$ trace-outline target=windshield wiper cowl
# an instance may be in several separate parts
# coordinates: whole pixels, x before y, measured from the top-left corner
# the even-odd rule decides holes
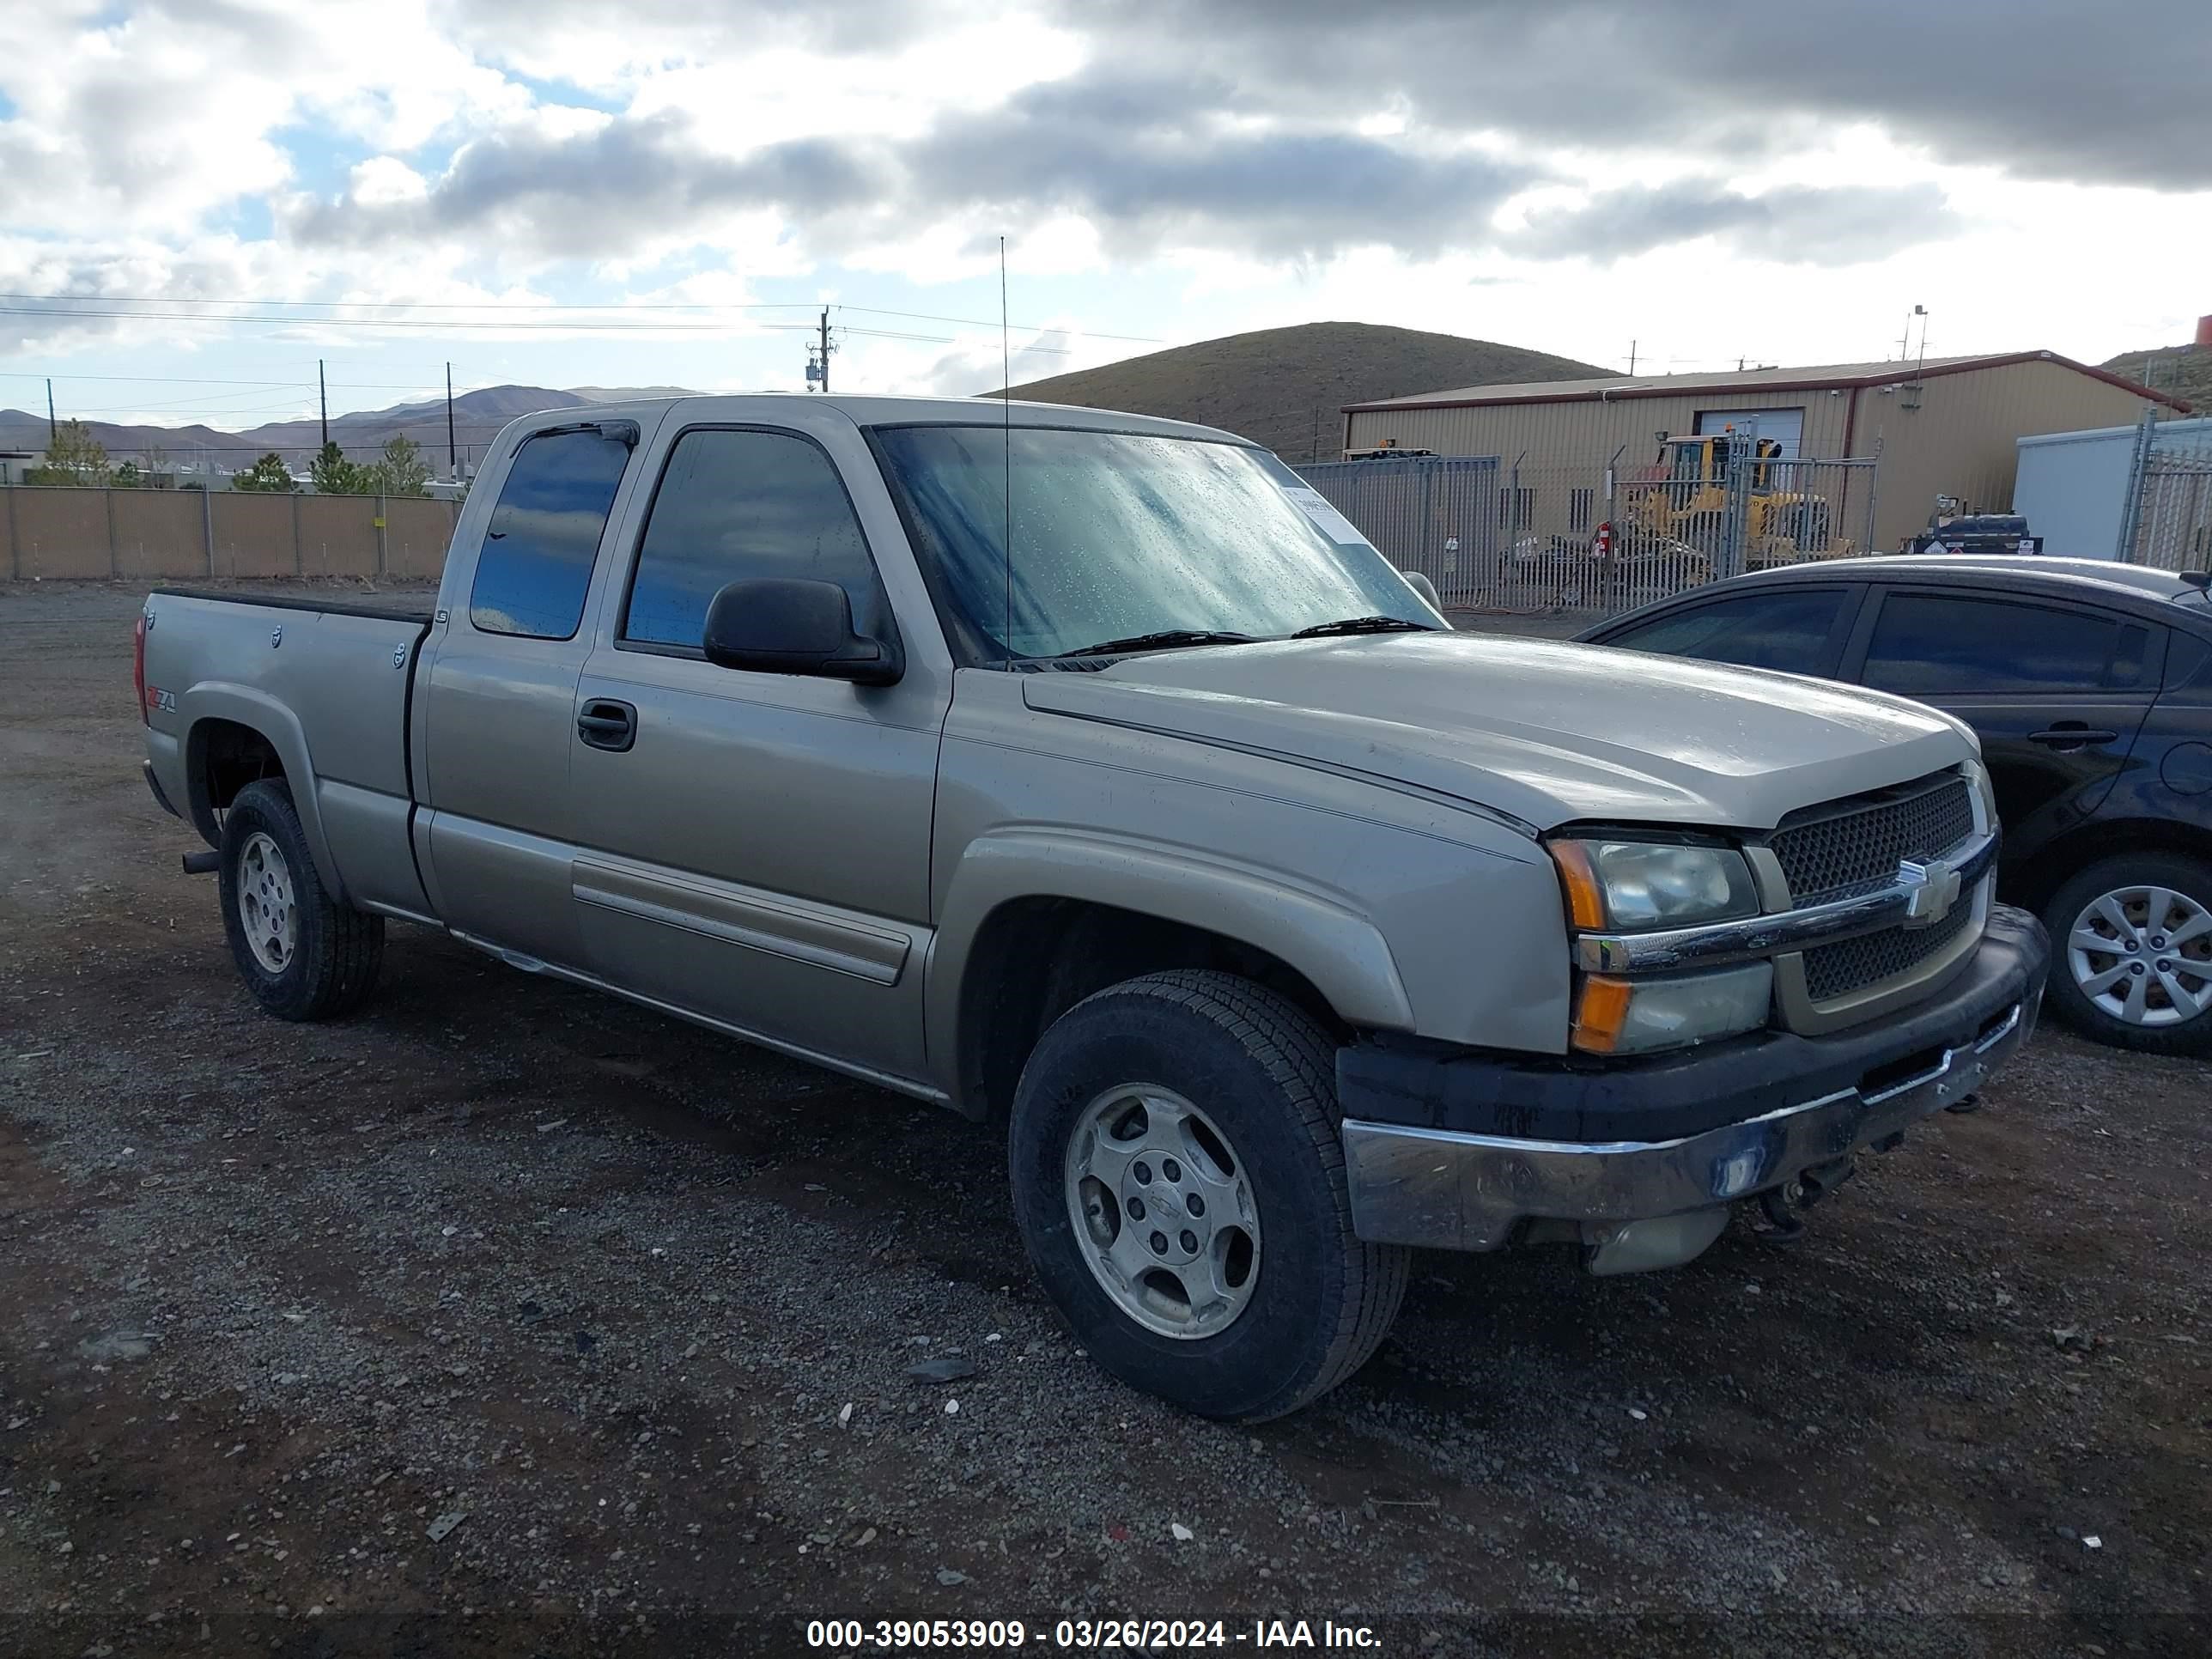
[[[1184,629],[1169,629],[1103,641],[1059,653],[1065,658],[1128,654],[1154,650],[1212,644],[1252,642],[1254,636],[1233,631]]]
[[[1290,637],[1297,639],[1398,631],[1436,631],[1432,625],[1386,615],[1370,615],[1323,623],[1297,630]]]

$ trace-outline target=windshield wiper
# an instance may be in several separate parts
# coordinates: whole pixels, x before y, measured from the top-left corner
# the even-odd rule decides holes
[[[1370,615],[1323,623],[1297,630],[1290,637],[1296,639],[1398,631],[1433,631],[1432,625],[1386,615]]]
[[[1107,641],[1059,653],[1066,658],[1133,653],[1158,649],[1221,643],[1252,642],[1254,636],[1233,631],[1188,629],[1168,629]]]

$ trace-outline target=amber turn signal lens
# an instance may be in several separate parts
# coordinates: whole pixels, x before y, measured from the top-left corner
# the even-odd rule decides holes
[[[1627,1019],[1633,989],[1627,981],[1591,975],[1583,980],[1577,1004],[1576,1018],[1571,1037],[1571,1047],[1586,1053],[1607,1054],[1614,1050]]]
[[[1605,927],[1606,915],[1600,887],[1584,845],[1572,842],[1551,842],[1549,850],[1559,870],[1567,900],[1570,924],[1578,930],[1594,930]]]

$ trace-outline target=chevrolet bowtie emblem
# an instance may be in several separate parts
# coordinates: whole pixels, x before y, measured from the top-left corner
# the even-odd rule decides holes
[[[1899,881],[1907,892],[1907,906],[1904,927],[1909,929],[1929,927],[1942,920],[1960,896],[1962,878],[1954,866],[1940,860],[1905,860],[1899,866]]]

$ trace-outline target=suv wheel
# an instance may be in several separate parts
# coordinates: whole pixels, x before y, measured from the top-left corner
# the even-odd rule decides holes
[[[1048,1292],[1100,1364],[1126,1382],[1204,1416],[1255,1422],[1294,1411],[1351,1376],[1382,1341],[1405,1291],[1409,1252],[1363,1243],[1352,1231],[1338,1128],[1333,1043],[1316,1023],[1279,994],[1228,974],[1180,970],[1128,981],[1092,995],[1053,1024],[1024,1066],[1012,1114],[1010,1158],[1017,1216],[1030,1259]]]
[[[2055,946],[2050,991],[2054,1009],[2086,1036],[2124,1048],[2173,1054],[2198,1054],[2212,1048],[2212,866],[2195,858],[2165,853],[2118,854],[2083,869],[2057,890],[2045,915]]]
[[[320,880],[288,787],[281,781],[262,779],[240,790],[224,817],[220,878],[221,899],[227,936],[238,971],[264,1009],[278,1018],[296,1021],[320,1020],[350,1012],[372,991],[381,963],[384,919],[339,903],[331,897]]]

